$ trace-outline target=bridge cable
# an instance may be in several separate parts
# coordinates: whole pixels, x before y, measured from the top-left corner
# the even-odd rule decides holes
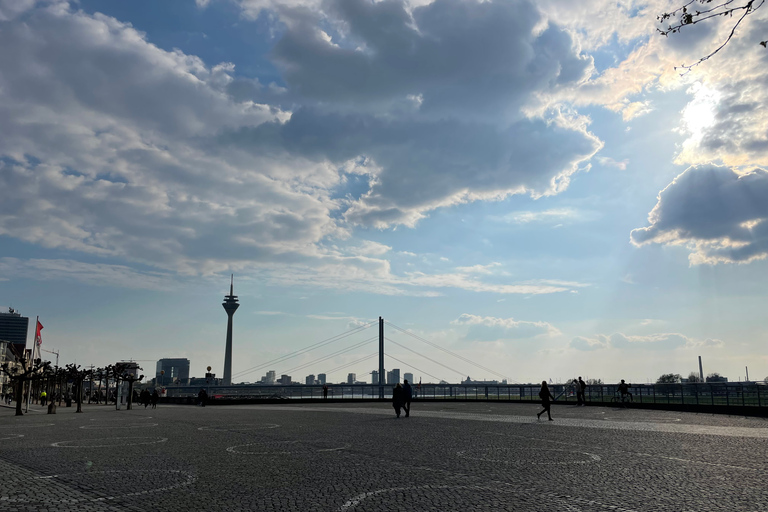
[[[330,354],[295,367],[285,371],[284,374],[291,373],[330,359],[336,356],[350,351],[360,347],[374,340],[378,340],[378,336],[374,336],[356,344],[346,348],[342,349]]]
[[[428,360],[449,370],[463,376],[464,373],[454,369],[422,354],[407,347],[390,339],[385,337],[385,341],[386,340],[407,350]]]
[[[418,340],[423,342],[446,353],[462,360],[476,367],[486,371],[503,379],[507,379],[517,383],[520,383],[502,374],[484,366],[474,362],[467,358],[442,347],[411,332],[393,324],[391,322],[385,321],[386,324],[403,333],[411,336]]]
[[[242,371],[233,374],[233,378],[240,378],[247,374],[264,368],[275,363],[278,363],[296,356],[342,339],[367,329],[379,322],[377,320],[355,328],[327,339],[321,341],[307,347],[286,355],[278,357],[270,361]]]
[[[366,360],[378,355],[378,350],[372,354],[365,356],[362,358],[352,362],[343,365],[326,372],[326,375],[330,375],[337,371],[342,370],[348,367]]]
[[[431,374],[412,365],[394,357],[388,354],[385,354],[386,356],[407,366],[408,367],[423,373],[435,379],[437,379],[436,380],[438,384],[441,379]],[[410,384],[414,384],[416,383],[412,383]]]

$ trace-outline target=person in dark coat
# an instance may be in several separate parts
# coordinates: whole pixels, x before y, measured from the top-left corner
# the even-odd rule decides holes
[[[548,415],[549,422],[554,420],[551,418],[550,407],[550,399],[554,402],[554,398],[549,391],[548,386],[546,381],[542,381],[542,386],[539,395],[542,401],[543,410],[536,414],[538,419],[545,411]]]
[[[152,409],[156,409],[157,404],[159,400],[159,395],[156,389],[155,389],[151,395],[151,399]]]
[[[407,379],[405,378],[403,388],[405,417],[409,417],[411,405],[412,395],[412,389]]]
[[[404,405],[405,401],[404,391],[400,383],[398,383],[393,390],[392,396],[393,398],[393,406],[395,410],[397,418],[399,418],[401,413],[401,409]]]
[[[146,409],[148,405],[150,405],[151,396],[150,393],[147,389],[142,390],[142,391],[140,395],[140,400]]]
[[[577,401],[577,405],[586,406],[585,393],[587,385],[583,380],[581,376],[579,376],[578,381]]]
[[[201,388],[201,389],[198,394],[198,398],[199,402],[202,407],[205,407],[207,399],[207,394],[205,390]]]

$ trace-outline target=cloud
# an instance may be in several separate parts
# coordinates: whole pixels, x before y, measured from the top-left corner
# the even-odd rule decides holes
[[[546,322],[517,321],[512,318],[506,318],[486,317],[469,314],[462,314],[458,319],[451,322],[452,325],[469,326],[466,336],[467,339],[477,341],[494,341],[502,339],[520,339],[538,337],[553,337],[559,335],[560,331],[552,325]]]
[[[692,166],[678,176],[659,194],[657,203],[648,216],[649,226],[633,230],[630,236],[632,243],[638,246],[654,243],[670,245],[683,245],[692,251],[689,257],[691,264],[744,263],[765,258],[768,254],[768,189],[768,171],[759,168],[743,173],[731,168],[712,165]]]
[[[625,159],[621,161],[617,161],[611,158],[607,157],[597,157],[598,162],[602,165],[608,167],[613,167],[620,170],[626,170],[629,160]]]
[[[569,344],[570,348],[582,351],[590,351],[608,349],[638,349],[655,351],[660,350],[672,350],[682,348],[695,348],[708,347],[719,348],[725,346],[723,341],[715,339],[698,340],[679,333],[662,333],[647,335],[626,335],[622,333],[615,333],[610,335],[598,334],[591,338],[579,336],[573,338]]]
[[[101,263],[88,263],[74,260],[56,259],[38,259],[22,260],[17,258],[3,257],[0,261],[0,276],[11,276],[15,279],[29,279],[47,281],[79,282],[94,286],[104,286],[134,289],[166,290],[174,286],[173,275],[159,272],[141,272],[127,266]]]
[[[496,268],[502,266],[501,263],[495,262],[485,265],[477,265],[466,267],[457,267],[456,270],[461,273],[473,274],[472,273],[489,275],[494,273]]]
[[[391,251],[392,247],[377,242],[366,240],[364,240],[355,246],[346,248],[349,252],[356,255],[371,256],[381,256]]]
[[[413,226],[433,209],[479,200],[498,200],[512,194],[551,195],[566,189],[570,176],[603,145],[587,128],[589,120],[562,109],[553,109],[532,119],[520,111],[535,95],[584,80],[591,69],[591,59],[579,53],[569,34],[553,25],[540,29],[541,17],[532,2],[486,2],[443,0],[416,7],[397,1],[336,0],[324,3],[322,12],[293,18],[272,51],[291,92],[302,107],[294,109],[290,120],[232,134],[231,142],[261,151],[280,148],[309,158],[332,161],[337,166],[362,156],[371,162],[370,189],[348,204],[343,218],[351,224],[382,228],[399,224]],[[283,9],[281,17],[297,16]],[[332,33],[318,30],[320,22]]]
[[[521,108],[542,91],[553,91],[586,79],[592,65],[565,30],[546,24],[532,2],[463,2],[443,0],[419,7],[394,0],[371,4],[361,0],[336,0],[325,3],[263,3],[253,9],[273,8],[285,26],[279,30],[271,58],[279,65],[286,87],[263,86],[258,80],[239,77],[232,63],[209,65],[194,55],[160,49],[129,24],[104,15],[74,10],[66,3],[2,4],[0,79],[0,233],[48,248],[57,248],[194,275],[286,265],[304,267],[306,276],[346,262],[359,266],[386,265],[363,257],[382,256],[389,247],[365,241],[349,251],[353,259],[334,258],[328,242],[349,239],[356,226],[414,225],[432,210],[470,201],[498,200],[511,194],[552,195],[567,188],[570,176],[603,145],[588,129],[589,119],[561,107],[531,118]],[[457,286],[503,293],[528,293],[522,287],[497,287],[461,277],[412,275],[398,277],[386,293],[401,293],[407,286]]]
[[[514,224],[547,223],[552,223],[561,222],[564,220],[573,220],[582,216],[582,213],[572,208],[557,208],[538,211],[519,211],[510,213],[500,218],[502,221]]]
[[[577,336],[570,341],[569,346],[577,350],[585,351],[589,351],[607,348],[608,344],[608,340],[602,335],[598,335],[594,338],[588,338]]]
[[[206,67],[198,57],[160,50],[129,25],[98,13],[92,16],[58,5],[27,12],[23,23],[5,23],[0,33],[2,51],[0,70],[0,233],[36,244],[127,260],[185,273],[203,274],[222,270],[236,262],[252,260],[265,261],[312,255],[312,245],[329,235],[343,233],[330,216],[337,205],[329,199],[327,190],[338,182],[338,175],[321,165],[290,158],[271,162],[222,148],[216,144],[217,132],[253,126],[284,117],[280,109],[248,101],[234,102],[221,88],[231,73],[232,66]]]

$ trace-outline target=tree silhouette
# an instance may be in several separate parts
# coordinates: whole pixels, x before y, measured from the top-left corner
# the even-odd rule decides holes
[[[697,383],[702,382],[702,380],[697,372],[690,372],[690,373],[687,378],[688,383]]]
[[[742,0],[738,2],[734,0],[722,0],[718,3],[711,0],[689,0],[677,9],[658,15],[657,20],[662,24],[669,20],[670,22],[666,29],[656,29],[660,34],[666,36],[678,33],[686,26],[698,24],[719,17],[737,18],[727,38],[714,50],[694,63],[689,65],[682,64],[674,69],[684,69],[683,75],[687,73],[694,67],[709,59],[725,47],[733,37],[737,29],[744,19],[758,10],[764,4],[766,0]],[[759,42],[764,48],[768,45],[768,41],[764,40]]]
[[[49,369],[50,362],[39,359],[29,362],[25,357],[21,357],[18,361],[21,367],[20,368],[7,362],[0,366],[0,370],[8,376],[13,386],[15,386],[16,402],[16,416],[23,416],[22,408],[23,396],[23,391],[25,382],[34,380]],[[33,392],[30,385],[29,393]]]
[[[668,374],[664,374],[659,377],[656,382],[658,384],[666,384],[681,383],[681,374],[674,374],[670,373]]]
[[[144,375],[137,375],[132,372],[142,370],[144,369],[135,365],[135,363],[118,363],[113,366],[114,376],[117,390],[121,379],[122,380],[129,383],[129,388],[128,392],[127,405],[128,410],[132,409],[133,387],[135,382],[140,381],[144,378]],[[116,399],[116,408],[118,405]]]
[[[77,408],[76,413],[82,413],[82,385],[85,379],[91,376],[92,370],[88,369],[81,369],[80,365],[70,363],[65,368],[68,378],[73,379],[73,387],[77,404]]]

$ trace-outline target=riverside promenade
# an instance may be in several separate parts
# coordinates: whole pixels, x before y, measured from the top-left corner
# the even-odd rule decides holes
[[[414,403],[410,418],[395,419],[392,407],[383,403],[335,403],[202,407],[161,405],[156,409],[140,407],[130,411],[85,404],[83,414],[74,414],[75,408],[59,408],[56,415],[46,415],[38,405],[23,417],[15,417],[13,408],[0,407],[0,511],[137,511],[158,510],[181,511],[461,511],[573,512],[612,511],[768,511],[768,423],[766,419],[601,407],[554,406],[554,422],[536,420],[536,404],[482,403]]]

